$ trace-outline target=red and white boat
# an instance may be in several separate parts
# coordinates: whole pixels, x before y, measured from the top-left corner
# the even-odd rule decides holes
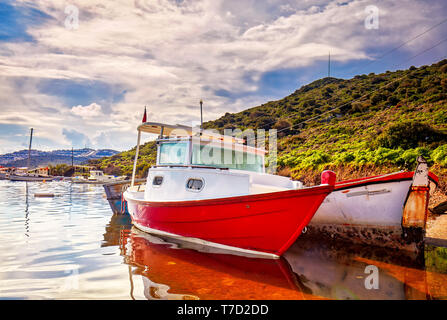
[[[334,189],[335,175],[332,171],[322,172],[322,185],[304,188],[302,184],[285,177],[265,173],[264,162],[265,150],[244,145],[244,140],[229,136],[224,136],[205,131],[197,132],[186,126],[145,122],[138,127],[138,138],[132,183],[123,195],[128,204],[128,209],[134,225],[142,231],[185,240],[245,254],[267,257],[280,257],[298,237],[309,222],[325,198]],[[158,147],[156,166],[149,169],[146,186],[134,186],[135,174],[140,142],[141,132],[153,133],[159,135],[157,142]]]
[[[309,225],[309,233],[319,236],[324,235],[332,238],[343,239],[360,243],[408,249],[414,249],[418,242],[422,241],[427,217],[427,207],[430,194],[435,190],[438,183],[438,177],[429,171],[426,161],[420,158],[415,172],[398,172],[382,175],[337,182],[334,190],[323,202]],[[415,229],[421,231],[414,234]]]

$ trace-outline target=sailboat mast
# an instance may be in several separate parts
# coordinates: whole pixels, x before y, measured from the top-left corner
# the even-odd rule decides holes
[[[202,109],[203,105],[203,101],[201,98],[200,103],[200,114],[201,120],[200,129],[202,132],[203,128],[203,114]]]
[[[30,138],[28,154],[27,167],[29,171],[30,169],[30,160],[31,154],[32,140],[33,132],[33,128],[31,128],[30,131]]]

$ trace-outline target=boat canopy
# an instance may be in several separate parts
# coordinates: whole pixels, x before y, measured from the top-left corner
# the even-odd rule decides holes
[[[198,128],[178,124],[174,125],[152,122],[145,122],[138,127],[138,131],[156,134],[160,136],[169,136],[184,137],[201,136],[201,139],[215,140],[233,143],[244,144],[244,139],[239,138],[225,135],[221,135],[217,133],[210,130],[202,130],[202,131]]]
[[[133,169],[131,186],[134,186],[136,170],[140,144],[141,132],[157,134],[159,143],[157,153],[157,165],[203,166],[221,168],[245,170],[259,172],[264,172],[264,156],[266,152],[263,148],[257,148],[252,146],[246,145],[244,139],[227,135],[222,135],[215,131],[211,130],[203,130],[199,128],[179,124],[175,125],[153,122],[144,122],[138,126],[138,136],[137,145]]]

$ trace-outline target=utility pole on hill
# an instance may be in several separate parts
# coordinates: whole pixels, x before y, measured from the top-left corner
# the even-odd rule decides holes
[[[331,59],[330,55],[330,51],[329,50],[328,61],[328,77],[330,77],[330,62],[331,64],[330,57]]]

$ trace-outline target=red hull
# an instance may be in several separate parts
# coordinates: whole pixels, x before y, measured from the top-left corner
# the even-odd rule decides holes
[[[301,233],[302,229],[308,224],[327,195],[333,190],[333,186],[319,186],[306,189],[294,190],[263,194],[218,199],[178,202],[152,202],[136,200],[127,195],[125,195],[134,225],[146,232],[145,228],[155,231],[160,231],[184,237],[197,238],[210,242],[243,249],[272,254],[279,256],[285,252]]]

